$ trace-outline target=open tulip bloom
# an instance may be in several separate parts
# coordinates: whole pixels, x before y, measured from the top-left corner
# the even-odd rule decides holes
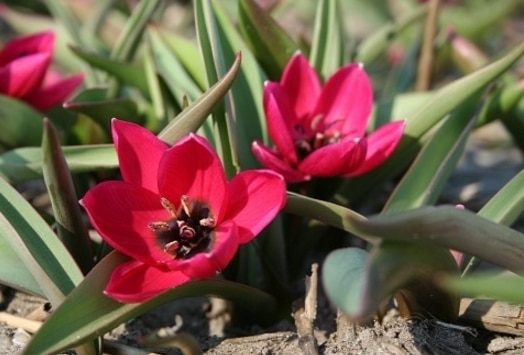
[[[236,253],[239,245],[251,241],[276,215],[282,208],[286,200],[285,182],[280,174],[267,170],[253,170],[243,171],[227,181],[221,161],[205,139],[192,133],[170,148],[146,129],[134,124],[118,120],[112,120],[112,133],[124,181],[105,181],[88,191],[81,201],[87,212],[93,225],[108,244],[133,259],[117,267],[113,272],[105,291],[107,295],[121,302],[141,302],[190,280],[211,278],[226,267]]]
[[[303,55],[297,52],[286,66],[279,82],[266,82],[264,89],[264,107],[269,135],[276,149],[269,148],[256,140],[252,146],[252,151],[261,164],[282,174],[288,182],[293,183],[310,180],[311,177],[354,176],[363,174],[373,169],[385,161],[392,153],[402,137],[405,121],[396,121],[384,125],[366,137],[365,134],[373,103],[373,93],[369,78],[360,64],[350,64],[339,69],[329,78],[323,87],[316,73]]]
[[[0,51],[0,93],[26,102],[38,110],[44,111],[62,103],[82,82],[84,75],[80,74],[63,79],[59,74],[53,71],[50,67],[53,55],[55,36],[53,32],[43,32],[37,34],[16,38],[6,43]]]

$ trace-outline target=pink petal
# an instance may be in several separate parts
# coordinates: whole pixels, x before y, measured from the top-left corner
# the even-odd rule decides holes
[[[51,57],[54,49],[55,37],[54,32],[42,32],[32,35],[19,37],[11,40],[4,44],[4,45],[0,51],[0,66],[3,66],[17,59],[39,53],[47,54]]]
[[[299,121],[308,117],[313,110],[320,95],[322,87],[318,77],[315,71],[304,56],[300,53],[296,53],[289,61],[285,68],[280,81],[284,91],[292,104],[296,115]]]
[[[119,160],[120,168],[124,181],[146,188],[154,192],[158,192],[158,169],[161,156],[168,148],[166,144],[159,140],[156,136],[146,129],[136,124],[120,120],[112,119],[112,133]]]
[[[225,269],[236,253],[239,245],[238,236],[238,230],[235,224],[231,221],[226,221],[215,227],[213,235],[214,239],[209,251],[199,253],[187,259],[175,259],[165,265],[172,270],[179,270],[192,279],[205,279],[214,277],[218,273]]]
[[[360,64],[352,64],[339,69],[334,75],[330,77],[323,89],[316,108],[312,117],[323,116],[323,127],[317,128],[321,131],[327,132],[337,130],[345,136],[350,137],[363,137],[365,133],[373,104],[373,94],[371,84],[367,75]]]
[[[48,84],[46,83],[42,86],[28,95],[25,100],[34,107],[39,110],[44,111],[62,103],[82,82],[84,78],[84,74],[80,74],[57,81],[52,82]]]
[[[225,219],[232,219],[238,228],[239,238],[240,244],[247,243],[257,235],[264,228],[269,224],[283,207],[286,201],[286,183],[281,175],[269,170],[250,170],[239,173],[231,180],[228,187],[229,203]]]
[[[192,200],[198,200],[208,205],[218,224],[222,220],[227,201],[225,172],[219,158],[206,140],[194,134],[190,134],[168,150],[161,159],[159,171],[159,190],[161,195],[171,201],[175,206],[179,206],[182,195],[186,195]]]
[[[266,82],[264,89],[264,109],[266,116],[268,133],[271,139],[281,154],[289,161],[293,164],[297,164],[298,160],[294,143],[294,138],[295,126],[298,122],[283,89],[279,84],[272,82]]]
[[[363,139],[367,141],[367,146],[368,146],[365,158],[361,165],[355,170],[349,172],[346,176],[355,176],[363,174],[374,169],[385,161],[394,151],[398,145],[402,137],[406,122],[405,120],[393,122],[383,125],[366,138]]]
[[[42,53],[21,57],[0,68],[0,93],[17,98],[22,99],[40,86],[43,80],[51,60],[51,55],[48,53]]]
[[[315,150],[302,161],[299,166],[299,170],[308,175],[320,177],[327,177],[343,175],[348,171],[355,169],[363,160],[366,153],[366,145],[357,138],[345,140],[337,143],[328,145]]]
[[[279,154],[268,148],[261,143],[257,141],[252,143],[252,153],[261,164],[265,167],[279,173],[284,177],[286,181],[290,183],[294,183],[306,181],[310,179],[310,177],[303,174],[297,170],[291,167],[289,163],[283,160]]]
[[[133,260],[122,264],[115,268],[108,283],[104,292],[106,295],[122,303],[127,303],[144,302],[158,295],[163,292],[190,281],[190,278],[185,275],[181,272],[173,271],[166,271],[159,268],[149,266],[138,261]]]
[[[147,225],[152,222],[165,220],[171,216],[162,206],[158,195],[140,187],[119,181],[107,181],[99,184],[88,191],[81,201],[94,227],[106,242],[115,249],[141,262],[153,265],[169,261],[173,257],[163,252],[163,247],[157,240],[153,232]]]

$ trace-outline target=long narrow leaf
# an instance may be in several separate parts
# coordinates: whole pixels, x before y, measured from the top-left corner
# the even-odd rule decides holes
[[[0,155],[0,176],[12,183],[42,178],[42,159],[41,148],[28,147],[15,149]],[[67,146],[63,148],[65,158],[68,164],[70,171],[75,173],[114,168],[118,168],[118,160],[113,145],[108,144],[104,145],[95,145]]]
[[[167,143],[172,144],[181,139],[184,135],[197,130],[215,107],[222,99],[232,85],[240,67],[241,57],[239,54],[230,69],[220,80],[195,101],[192,103],[167,126],[159,133],[158,137]]]
[[[0,144],[8,147],[27,146],[35,146],[40,145],[43,130],[42,119],[42,114],[36,111],[24,102],[0,94]]]
[[[413,24],[424,19],[428,9],[424,7],[413,12],[400,19],[395,23],[386,25],[373,34],[366,37],[355,50],[354,61],[366,64],[370,63],[386,50],[392,40],[393,40],[404,30]]]
[[[240,29],[244,38],[249,44],[255,56],[261,64],[268,76],[274,80],[278,80],[283,70],[289,59],[299,48],[283,28],[253,0],[239,0],[239,15]]]
[[[357,218],[350,214],[346,215],[349,224],[358,236],[368,238],[381,238],[394,241],[410,241],[448,248],[477,256],[485,260],[519,274],[524,274],[524,235],[512,229],[489,220],[466,210],[459,210],[451,206],[444,206],[434,207],[426,206],[418,209],[400,213],[381,215],[365,220]]]
[[[246,307],[243,311],[252,312],[262,319],[272,316],[275,309],[274,298],[256,289],[223,280],[194,281],[178,287],[164,293],[145,303],[135,304],[121,304],[105,296],[102,291],[106,286],[112,270],[128,258],[114,251],[101,261],[60,307],[53,314],[46,322],[25,349],[25,355],[56,353],[93,338],[112,329],[121,323],[133,318],[155,307],[177,299],[196,296],[211,295],[225,298]]]
[[[477,108],[478,97],[474,97],[468,104],[463,106],[452,114],[448,118],[431,139],[422,149],[410,168],[396,187],[382,211],[389,213],[411,209],[436,202],[447,180],[457,163],[464,149],[467,138],[478,116],[473,114]]]
[[[92,267],[94,261],[88,233],[82,217],[71,175],[69,171],[61,149],[57,133],[51,123],[46,118],[44,121],[44,134],[42,142],[43,164],[43,171],[44,179],[50,198],[57,229],[58,235],[84,274],[88,273]]]
[[[310,61],[316,70],[324,79],[333,73],[346,62],[346,48],[345,44],[347,40],[344,35],[344,31],[341,18],[340,1],[322,0],[318,2],[317,13],[315,20],[314,34],[310,56]]]
[[[208,85],[215,83],[225,70],[225,59],[224,52],[215,14],[210,0],[200,0],[195,2],[195,15],[197,31],[207,76]],[[227,176],[232,177],[238,170],[238,160],[236,147],[234,127],[231,123],[231,117],[226,117],[225,106],[228,106],[231,111],[231,99],[226,96],[224,99],[224,106],[217,107],[213,112],[213,121],[216,139],[215,141],[217,151],[223,163]]]
[[[37,281],[41,290],[54,306],[58,306],[69,292],[82,280],[83,276],[75,262],[50,228],[25,199],[12,187],[2,179],[0,179],[0,222],[2,226],[0,230],[0,236],[10,244],[17,254],[24,262],[26,267]]]

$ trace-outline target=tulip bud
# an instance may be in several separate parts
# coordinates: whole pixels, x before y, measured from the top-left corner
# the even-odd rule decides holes
[[[451,45],[451,57],[455,64],[466,74],[470,73],[482,67],[488,63],[489,59],[480,49],[471,42],[457,34],[454,29],[449,29],[448,34],[448,39]]]

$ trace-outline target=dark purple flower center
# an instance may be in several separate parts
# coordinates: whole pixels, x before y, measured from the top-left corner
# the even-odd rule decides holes
[[[213,239],[213,232],[216,222],[212,216],[210,209],[205,203],[196,200],[192,200],[184,194],[181,198],[181,205],[178,211],[170,201],[163,197],[161,199],[161,204],[172,216],[164,221],[156,221],[149,224],[148,226],[154,233],[158,243],[166,253],[172,255],[174,259],[186,259],[191,257],[200,252],[208,250]]]
[[[341,132],[337,130],[333,130],[322,132],[316,129],[317,124],[313,123],[311,129],[309,130],[304,129],[300,124],[294,125],[295,135],[294,143],[298,158],[302,160],[315,150],[327,145],[339,142],[342,137]]]

